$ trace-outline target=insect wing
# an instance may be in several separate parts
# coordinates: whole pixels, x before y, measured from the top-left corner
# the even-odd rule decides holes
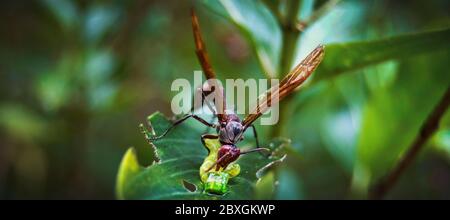
[[[257,119],[263,114],[273,105],[277,103],[284,98],[302,84],[314,71],[323,59],[324,53],[324,46],[319,45],[300,63],[277,85],[273,86],[269,89],[262,95],[258,97],[258,101],[255,108],[245,117],[242,123],[245,129],[249,126]]]

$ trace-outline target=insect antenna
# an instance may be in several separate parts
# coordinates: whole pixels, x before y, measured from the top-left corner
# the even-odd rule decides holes
[[[263,151],[270,152],[271,150],[267,148],[256,148],[252,149],[243,151],[240,152],[241,156],[243,154],[253,153],[254,152],[259,152]]]

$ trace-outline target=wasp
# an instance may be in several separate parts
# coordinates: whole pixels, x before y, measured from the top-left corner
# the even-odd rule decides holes
[[[319,45],[312,51],[290,72],[285,77],[279,84],[270,88],[258,98],[258,103],[254,109],[242,120],[234,112],[227,109],[223,89],[219,84],[214,83],[213,79],[217,79],[212,67],[200,30],[199,22],[194,10],[191,10],[191,16],[193,32],[197,57],[208,82],[199,88],[202,96],[202,102],[210,94],[214,91],[216,100],[213,108],[209,103],[207,105],[217,118],[218,123],[211,123],[197,115],[193,114],[188,114],[177,120],[166,130],[161,135],[149,136],[145,137],[150,141],[154,141],[162,138],[173,128],[190,118],[197,120],[206,126],[215,129],[218,134],[206,134],[202,135],[202,142],[205,146],[205,139],[219,139],[221,146],[217,152],[217,159],[206,171],[215,168],[215,171],[224,170],[233,162],[237,160],[242,155],[254,152],[269,151],[269,149],[260,147],[256,130],[253,123],[272,106],[290,94],[307,80],[322,61],[324,56],[324,45]],[[241,150],[236,144],[243,140],[243,134],[250,128],[252,128],[256,143],[256,148],[248,150]]]

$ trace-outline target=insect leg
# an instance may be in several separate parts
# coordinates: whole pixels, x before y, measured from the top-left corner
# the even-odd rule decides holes
[[[211,119],[209,123],[212,124],[213,124],[216,117],[217,117],[215,109],[211,106],[210,102],[207,100],[205,91],[201,88],[197,88],[197,92],[201,93],[202,95],[202,107],[204,102],[212,113],[213,115],[213,117]],[[209,126],[205,129],[204,133],[209,133],[210,131],[211,126]],[[196,107],[193,107],[192,110],[193,112],[193,109]]]
[[[201,88],[198,89],[201,90],[202,98],[202,104],[203,102],[204,101],[211,112],[215,115],[216,115],[216,113],[215,109],[214,109],[206,98],[206,94],[204,90]]]
[[[253,132],[256,144],[256,148],[260,148],[259,142],[256,129],[254,125],[253,124],[251,125]]]
[[[176,121],[166,130],[160,135],[158,136],[150,137],[146,136],[146,138],[150,141],[152,141],[160,139],[164,137],[171,129],[180,124],[186,120],[192,117],[193,118],[205,125],[211,127],[215,127],[215,125],[213,124],[211,124],[202,118],[196,115],[192,114],[187,114],[189,115],[186,115],[180,119]]]
[[[216,112],[209,102],[207,102],[206,97],[207,96],[205,92],[202,88],[197,88],[196,91],[197,93],[201,93],[202,97],[201,102],[201,106],[199,107],[203,107],[203,103],[205,102],[210,111],[214,114],[216,114]],[[193,104],[191,108],[191,112],[194,112],[198,106],[196,106],[196,99],[195,101],[196,96],[194,94],[193,103]]]
[[[209,127],[215,128],[216,126],[217,125],[208,122],[202,118],[196,115],[192,114],[191,113],[191,117],[192,117],[198,121]]]
[[[209,122],[211,124],[213,124],[215,119],[216,119],[216,117],[218,116],[214,115],[213,116]],[[210,133],[210,131],[211,127],[208,126],[205,130],[204,134],[205,133],[206,134]]]
[[[253,133],[255,140],[256,144],[256,148],[253,150],[260,149],[268,149],[266,148],[261,148],[259,144],[259,141],[256,128],[255,127],[252,123],[249,127],[251,127],[253,131]],[[260,153],[264,156],[268,156],[266,155],[265,154],[260,151],[262,150],[256,150],[261,152]],[[247,153],[251,153],[249,152],[244,152]]]

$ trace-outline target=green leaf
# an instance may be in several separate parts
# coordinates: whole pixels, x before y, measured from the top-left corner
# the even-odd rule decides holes
[[[450,39],[450,29],[445,29],[443,30],[430,31],[419,33],[406,35],[371,41],[366,41],[327,45],[324,59],[318,68],[315,75],[317,80],[330,78],[345,72],[353,71],[361,68],[389,60],[394,59],[400,59],[432,51],[449,49],[450,43],[448,39]]]
[[[251,43],[263,71],[270,76],[275,76],[276,70],[278,66],[280,50],[281,50],[281,32],[279,27],[275,18],[263,2],[257,1],[220,0],[222,1],[203,1],[204,4],[213,11],[224,17],[234,23]]]
[[[273,171],[269,171],[267,174],[263,175],[259,181],[258,181],[256,189],[256,194],[255,198],[259,200],[265,200],[273,198],[273,196],[275,189],[275,181],[276,183],[275,176],[275,172]]]
[[[267,158],[257,153],[250,154],[241,156],[237,162],[241,168],[241,172],[238,176],[231,179],[228,184],[230,190],[223,196],[210,195],[203,193],[203,185],[200,179],[199,173],[199,169],[204,159],[207,155],[207,149],[202,145],[200,137],[204,129],[198,129],[190,123],[183,123],[173,129],[163,138],[154,142],[155,152],[160,160],[149,167],[139,168],[137,160],[133,150],[128,150],[123,159],[118,172],[116,193],[119,199],[249,199],[254,197],[254,189],[257,179],[256,173],[259,169],[277,158]],[[164,117],[161,113],[153,113],[148,119],[157,135],[160,134],[171,125],[170,121]],[[245,146],[240,146],[242,150]]]
[[[284,156],[277,160],[273,161],[262,168],[256,173],[257,177],[259,178],[256,187],[256,199],[266,200],[269,199],[274,198],[275,192],[279,183],[278,182],[278,174],[280,171],[280,165],[282,165],[284,160],[286,159],[286,154],[284,154]],[[282,149],[281,147],[280,150]]]
[[[124,187],[127,180],[132,178],[136,176],[141,170],[142,168],[139,166],[136,153],[134,149],[135,148],[129,148],[125,154],[120,165],[118,174],[117,179],[116,190],[117,196],[120,200],[124,198]]]

